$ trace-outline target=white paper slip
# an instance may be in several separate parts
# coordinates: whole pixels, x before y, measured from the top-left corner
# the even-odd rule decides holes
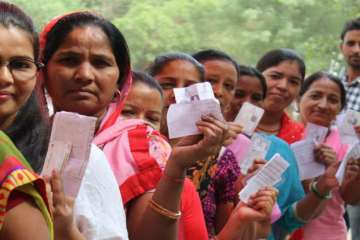
[[[51,176],[52,172],[52,170],[57,170],[58,172],[62,172],[64,164],[69,159],[71,150],[71,143],[62,141],[55,140],[49,143],[49,144],[47,153],[44,165],[41,174],[43,176]]]
[[[339,131],[341,138],[342,143],[348,144],[352,145],[358,142],[359,142],[359,138],[356,133],[354,129],[355,126],[360,125],[360,112],[357,112],[353,110],[347,110],[344,116],[340,118]]]
[[[54,117],[50,140],[49,146],[49,150],[47,154],[46,161],[53,161],[52,157],[56,151],[59,151],[67,145],[72,146],[68,160],[64,162],[61,168],[61,174],[63,181],[65,194],[75,198],[81,185],[82,178],[85,172],[89,158],[91,144],[94,134],[96,122],[97,118],[85,116],[79,114],[67,112],[57,112]],[[58,161],[54,164],[45,162],[45,166],[47,165],[59,167],[61,161]],[[67,154],[60,154],[59,158],[62,159]],[[46,171],[53,171],[49,167]],[[61,146],[56,146],[59,142]]]
[[[268,150],[270,146],[271,142],[259,134],[255,133],[251,138],[251,144],[250,148],[245,155],[243,161],[241,161],[240,166],[240,167],[242,174],[246,175],[247,174],[249,169],[252,165],[255,159],[264,159]]]
[[[256,106],[247,102],[245,102],[242,106],[234,121],[235,122],[240,124],[243,128],[243,133],[249,136],[251,136],[255,130],[262,117],[264,113],[263,109]]]
[[[167,122],[169,134],[169,139],[199,134],[200,133],[196,125],[196,123],[200,120],[202,116],[207,115],[211,115],[219,120],[224,121],[223,115],[222,115],[219,102],[215,99],[208,99],[206,100],[201,100],[193,102],[187,103],[183,103],[171,104],[168,110],[167,117]]]
[[[291,144],[291,148],[293,151],[295,155],[297,162],[299,170],[300,179],[302,180],[314,178],[318,176],[319,176],[325,172],[325,166],[322,164],[315,161],[314,154],[314,149],[315,145],[313,141],[309,139],[307,140],[302,140]]]
[[[337,170],[336,177],[340,185],[343,181],[344,180],[346,167],[347,164],[350,159],[356,159],[360,158],[360,143],[358,143],[352,146],[351,146],[341,163],[339,169]]]
[[[306,131],[306,139],[315,141],[315,143],[320,143],[324,142],[327,134],[329,130],[328,128],[323,126],[311,123],[307,123],[305,133]]]
[[[215,99],[215,97],[210,83],[208,82],[203,82],[201,83],[197,83],[185,88],[174,88],[174,92],[176,103],[188,102],[199,101],[197,100]]]
[[[279,154],[275,154],[272,159],[268,161],[260,171],[256,173],[253,177],[249,179],[245,187],[240,191],[239,196],[240,200],[247,203],[251,195],[255,193],[264,187],[269,186],[273,186],[281,180],[282,175],[289,166],[289,163],[282,158]]]

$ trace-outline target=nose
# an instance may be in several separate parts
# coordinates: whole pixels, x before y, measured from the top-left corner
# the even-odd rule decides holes
[[[0,86],[7,86],[13,83],[14,80],[12,75],[10,71],[7,66],[4,65],[0,67]]]
[[[284,77],[282,78],[277,81],[277,85],[276,86],[280,89],[285,90],[287,89],[287,85],[288,81],[287,78]]]
[[[92,65],[91,64],[87,62],[84,62],[78,66],[75,73],[75,80],[81,82],[85,83],[89,83],[93,81],[95,77],[95,76]]]
[[[323,109],[327,107],[327,99],[325,98],[321,98],[321,99],[318,104],[318,107]]]
[[[222,84],[216,83],[212,85],[213,90],[216,98],[222,98],[223,94],[223,89],[221,85]]]

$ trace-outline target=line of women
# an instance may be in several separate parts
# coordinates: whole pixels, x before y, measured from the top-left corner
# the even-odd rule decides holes
[[[305,240],[320,236],[332,239],[344,239],[345,229],[342,220],[343,202],[359,202],[360,196],[350,190],[359,183],[359,159],[354,159],[348,163],[345,182],[339,187],[335,173],[347,147],[340,142],[338,132],[329,126],[344,105],[345,91],[336,78],[326,73],[316,73],[305,80],[305,63],[293,50],[283,49],[273,50],[264,55],[257,64],[257,69],[241,66],[227,54],[216,50],[205,50],[191,55],[175,52],[156,57],[145,73],[131,70],[130,54],[124,36],[111,22],[96,14],[88,11],[73,12],[53,19],[43,29],[39,38],[29,16],[12,3],[0,2],[0,120],[1,190],[0,239],[219,239],[281,239],[298,228],[303,227]],[[38,175],[44,162],[52,119],[46,109],[51,104],[55,112],[66,111],[98,118],[88,165],[75,200],[64,193],[61,173],[56,171],[43,179]],[[272,143],[264,159],[257,159],[250,170],[252,174],[275,154],[280,153],[289,164],[281,182],[274,187],[263,188],[252,196],[247,205],[239,201],[238,193],[244,185],[244,179],[233,152],[227,148],[242,131],[242,126],[232,122],[243,102],[249,102],[265,109],[265,114],[257,131]],[[196,123],[201,135],[185,137],[169,141],[166,120],[168,106],[175,102],[173,89],[204,81],[210,82],[227,122],[205,115]],[[309,183],[300,181],[295,156],[286,142],[296,141],[305,137],[304,126],[308,121],[330,128],[326,143],[318,146],[314,154],[316,159],[327,167],[326,172]],[[300,100],[300,110],[304,125],[294,123],[285,112],[285,108],[298,96]]]

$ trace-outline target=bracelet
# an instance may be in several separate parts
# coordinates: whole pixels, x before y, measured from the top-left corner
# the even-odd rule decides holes
[[[170,180],[172,182],[179,183],[183,183],[185,179],[185,177],[179,178],[174,177],[170,176],[164,172],[163,175],[164,179]]]
[[[163,207],[157,203],[152,199],[149,202],[149,207],[156,212],[161,215],[171,219],[174,220],[175,220],[179,219],[181,215],[181,211],[174,212],[167,209]]]
[[[317,181],[313,181],[310,185],[310,191],[314,193],[318,198],[324,200],[331,199],[332,195],[331,192],[327,193],[328,194],[323,195],[318,191],[317,186]]]

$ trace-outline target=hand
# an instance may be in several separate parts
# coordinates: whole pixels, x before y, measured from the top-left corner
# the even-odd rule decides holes
[[[337,161],[333,163],[327,168],[325,173],[318,178],[317,184],[317,188],[320,194],[322,195],[326,195],[331,191],[336,188],[339,187],[339,183],[336,177],[336,173],[341,162],[339,161]]]
[[[325,165],[326,168],[330,166],[332,164],[337,161],[337,158],[336,153],[331,147],[324,144],[320,144],[316,146],[315,147],[314,153],[315,159],[316,161]]]
[[[347,165],[345,171],[345,181],[348,182],[349,182],[360,179],[360,159],[349,159],[349,162],[348,160]]]
[[[223,145],[226,146],[230,145],[235,139],[236,141],[237,135],[242,133],[243,127],[237,123],[232,122],[228,122],[228,127],[229,127],[226,133],[224,143]]]
[[[206,159],[210,156],[218,154],[219,151],[223,143],[226,131],[227,131],[227,124],[211,116],[204,116],[201,121],[197,123],[198,128],[202,135],[184,137],[175,145],[171,153],[170,162],[175,162],[184,170],[194,165],[195,162],[199,160]]]
[[[58,172],[54,170],[51,177],[47,179],[47,193],[50,198],[49,199],[50,210],[53,216],[55,235],[55,239],[73,239],[69,236],[74,236],[75,234],[79,234],[79,231],[75,225],[73,213],[74,199],[65,195],[62,180]],[[52,189],[50,194],[49,189]]]
[[[250,178],[260,169],[266,164],[266,161],[263,159],[255,159],[252,165],[248,170],[247,175],[240,174],[235,184],[235,190],[237,193],[241,191],[241,190],[244,186],[246,184],[246,180]]]
[[[251,197],[248,203],[249,206],[263,214],[263,215],[265,219],[263,220],[269,220],[270,218],[279,193],[277,189],[273,187],[265,187],[252,196]]]

